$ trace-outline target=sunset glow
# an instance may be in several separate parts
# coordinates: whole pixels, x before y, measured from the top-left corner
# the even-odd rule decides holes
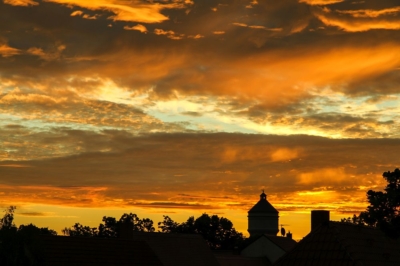
[[[240,0],[153,0],[0,0],[0,208],[17,205],[16,224],[29,223],[52,228],[58,231],[77,222],[96,227],[104,216],[120,217],[123,212],[137,213],[140,218],[150,217],[157,224],[164,214],[179,222],[203,213],[216,214],[230,219],[238,230],[247,235],[247,212],[258,200],[263,188],[269,201],[280,213],[280,224],[287,224],[295,239],[300,239],[310,231],[310,211],[314,209],[330,210],[333,221],[365,211],[367,190],[384,188],[382,173],[399,167],[398,151],[400,146],[400,48],[397,37],[400,29],[400,5],[395,1],[298,0],[266,1]]]

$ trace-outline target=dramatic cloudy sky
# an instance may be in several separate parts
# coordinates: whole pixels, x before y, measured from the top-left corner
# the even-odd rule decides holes
[[[258,200],[262,189],[266,191],[269,200],[280,212],[280,220],[299,239],[309,231],[309,214],[311,209],[328,209],[335,220],[366,209],[365,194],[368,189],[383,189],[382,173],[399,167],[398,150],[400,146],[400,3],[396,0],[151,0],[1,0],[0,5],[0,206],[18,205],[17,223],[31,222],[59,230],[76,222],[96,226],[104,215],[119,217],[124,212],[133,212],[160,222],[164,213],[178,222],[205,212],[230,218],[239,230],[246,233],[247,210]]]

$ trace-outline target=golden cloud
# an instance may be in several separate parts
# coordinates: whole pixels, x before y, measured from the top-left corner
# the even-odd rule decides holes
[[[6,4],[7,4],[15,6],[32,6],[39,5],[39,3],[32,0],[6,0],[2,1]]]
[[[328,5],[337,3],[344,2],[344,0],[299,0],[299,3],[306,3],[310,5]]]
[[[271,156],[271,160],[274,162],[285,161],[290,161],[290,160],[298,158],[299,154],[299,151],[295,149],[283,148],[278,148],[276,151],[272,152]]]
[[[170,30],[165,30],[157,28],[155,29],[154,30],[154,34],[159,35],[165,35],[169,38],[173,40],[179,40],[183,39],[184,35],[185,34],[176,34],[174,31]]]
[[[398,7],[396,7],[378,10],[367,9],[355,10],[338,10],[337,12],[340,14],[349,14],[354,17],[357,18],[364,18],[368,17],[370,18],[374,18],[385,15],[394,15],[400,12],[400,6]]]
[[[346,180],[349,180],[349,174],[345,172],[344,168],[340,167],[341,168],[329,168],[319,169],[315,171],[311,172],[301,173],[299,176],[299,183],[302,184],[321,184],[328,185],[334,183],[340,184],[344,184]]]
[[[100,205],[108,206],[112,204],[113,200],[109,199],[108,200],[101,194],[108,189],[105,187],[69,187],[39,186],[12,186],[0,184],[0,189],[2,192],[2,197],[7,199],[8,202],[23,202],[26,204],[30,204],[34,203],[39,204],[45,204],[81,207],[93,205],[94,206],[102,206]]]
[[[366,31],[374,29],[382,29],[395,30],[400,29],[400,19],[392,15],[399,13],[400,7],[391,8],[379,10],[331,10],[327,8],[317,8],[315,12],[316,17],[322,21],[325,25],[338,27],[343,30],[350,32],[359,32]]]
[[[118,21],[131,21],[145,23],[159,23],[169,19],[160,12],[165,9],[183,9],[189,7],[193,3],[190,1],[179,0],[172,3],[146,3],[137,0],[133,1],[104,0],[97,1],[86,0],[45,0],[48,2],[53,2],[61,4],[77,6],[93,10],[107,10],[112,12],[115,14],[109,18]]]
[[[73,12],[69,15],[72,16],[82,16],[84,14],[81,10],[77,10]]]
[[[136,24],[138,25],[130,27],[128,26],[124,26],[124,29],[127,30],[135,30],[139,31],[143,33],[147,33],[148,31],[146,27],[141,24]]]
[[[5,44],[1,44],[0,47],[0,55],[3,57],[9,57],[20,54],[21,52],[20,50],[9,46]]]

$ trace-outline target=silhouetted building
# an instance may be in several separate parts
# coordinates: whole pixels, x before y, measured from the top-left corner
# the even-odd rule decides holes
[[[133,239],[144,241],[148,244],[160,260],[164,266],[202,266],[204,265],[215,266],[219,265],[218,261],[202,236],[198,234],[186,234],[164,233],[134,232],[133,233]]]
[[[342,222],[326,221],[323,218],[321,222],[289,252],[277,261],[275,265],[283,266],[312,265],[369,265],[373,266],[378,265],[400,265],[400,240],[391,238],[387,236],[380,229]],[[326,213],[322,215],[326,217]]]
[[[248,215],[248,231],[251,237],[255,237],[260,236],[264,234],[272,235],[276,235],[279,230],[279,212],[269,203],[267,199],[267,195],[263,191],[260,196],[260,200],[249,210]]]

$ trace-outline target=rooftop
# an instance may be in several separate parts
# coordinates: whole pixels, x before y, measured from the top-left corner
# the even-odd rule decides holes
[[[339,266],[344,265],[400,265],[400,241],[387,237],[383,232],[378,229],[364,226],[346,223],[330,221],[324,224],[322,224],[310,233],[297,244],[292,250],[277,261],[276,265],[282,266],[287,265],[335,265]]]
[[[260,196],[260,200],[250,209],[248,213],[274,213],[278,214],[279,212],[269,203],[267,199],[267,195],[263,191],[261,195]]]
[[[214,265],[219,265],[218,261],[201,235],[195,234],[185,234],[163,233],[133,232],[133,239],[145,241],[150,247],[165,266],[185,266],[189,265],[193,266]]]

